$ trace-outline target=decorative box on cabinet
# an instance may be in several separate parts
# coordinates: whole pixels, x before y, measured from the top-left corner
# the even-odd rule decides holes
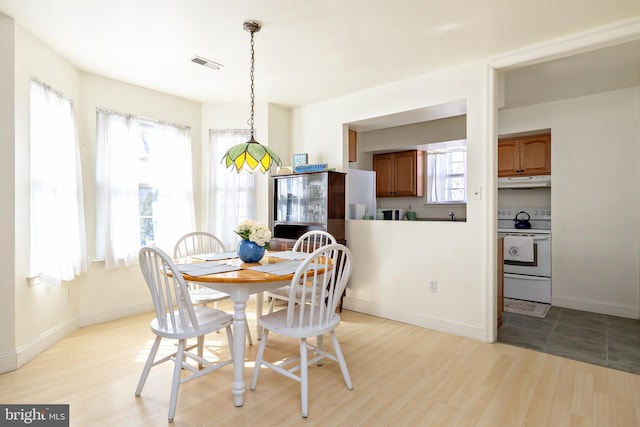
[[[379,154],[373,155],[373,168],[376,173],[376,197],[420,197],[424,196],[425,178],[425,167],[424,152],[417,150]]]
[[[542,134],[530,136],[499,139],[498,144],[498,177],[547,175],[551,174],[551,134]]]
[[[271,227],[273,235],[270,245],[272,250],[283,250],[290,249],[298,238],[306,232],[315,229],[327,231],[335,237],[338,242],[345,244],[345,173],[330,171],[305,173],[272,176],[273,198],[271,209],[272,221]]]

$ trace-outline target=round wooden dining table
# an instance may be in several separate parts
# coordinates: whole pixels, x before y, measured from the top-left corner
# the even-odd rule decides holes
[[[234,306],[234,336],[232,354],[234,369],[234,379],[232,388],[235,406],[240,407],[244,404],[245,382],[244,377],[245,345],[244,340],[236,337],[245,337],[247,325],[246,318],[246,303],[250,295],[256,294],[256,307],[257,335],[259,340],[262,331],[259,324],[259,320],[262,313],[263,299],[263,292],[289,285],[294,274],[274,274],[248,269],[253,267],[290,261],[286,259],[270,256],[268,252],[258,263],[245,263],[238,258],[220,260],[219,262],[239,267],[239,270],[196,276],[182,273],[185,280],[229,294]],[[185,263],[201,261],[194,257],[180,260],[176,263]]]

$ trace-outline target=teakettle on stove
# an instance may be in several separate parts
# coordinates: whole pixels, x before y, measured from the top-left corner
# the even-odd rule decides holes
[[[518,229],[531,229],[530,216],[527,212],[523,211],[519,211],[521,212],[518,212],[513,220],[515,223],[515,228]],[[524,219],[524,216],[526,216],[526,219]]]

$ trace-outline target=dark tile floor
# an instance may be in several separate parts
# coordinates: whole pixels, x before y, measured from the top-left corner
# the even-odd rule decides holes
[[[531,349],[572,359],[634,373],[640,375],[640,320],[612,316],[552,306],[544,319],[507,312],[503,313],[503,323],[498,332],[498,341],[503,343]]]

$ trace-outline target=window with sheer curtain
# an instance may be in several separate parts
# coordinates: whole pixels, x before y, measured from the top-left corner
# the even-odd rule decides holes
[[[72,101],[43,83],[32,78],[30,93],[30,247],[29,284],[59,285],[63,281],[73,280],[75,276],[87,271],[87,263],[81,165],[74,113]]]
[[[457,204],[466,203],[466,148],[461,148],[445,151],[427,151],[427,204]]]
[[[250,130],[231,130],[217,129],[210,131],[210,159],[211,171],[209,183],[211,189],[209,207],[209,224],[208,229],[222,240],[228,250],[235,249],[240,239],[234,231],[240,222],[247,219],[255,219],[257,211],[256,204],[256,175],[244,172],[238,173],[226,168],[222,160],[226,152],[234,145],[248,141],[250,137]]]
[[[173,252],[174,245],[180,236],[195,229],[190,128],[182,125],[166,123],[111,111],[98,109],[96,118],[97,138],[96,171],[97,186],[96,193],[96,258],[104,260],[107,269],[131,265],[138,263],[138,252],[141,246],[156,246],[169,253]]]

